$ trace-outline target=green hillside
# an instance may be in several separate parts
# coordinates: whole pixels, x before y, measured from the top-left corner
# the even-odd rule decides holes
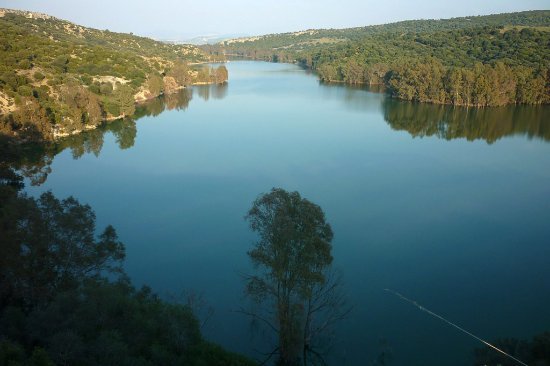
[[[93,128],[104,121],[134,114],[134,102],[151,98],[164,92],[169,93],[188,85],[199,82],[223,82],[228,78],[225,68],[215,70],[199,67],[192,68],[188,65],[213,59],[194,46],[168,44],[133,35],[87,28],[43,14],[0,9],[0,132],[27,138],[49,139]]]
[[[548,71],[550,64],[550,11],[530,11],[526,12],[436,20],[416,20],[358,28],[309,30],[300,32],[277,34],[231,40],[220,43],[216,48],[204,48],[213,54],[227,54],[280,62],[296,62],[317,71],[321,80],[329,82],[344,82],[352,84],[385,84],[391,94],[402,99],[445,104],[487,106],[522,103],[527,104],[541,104],[549,102],[548,81]]]

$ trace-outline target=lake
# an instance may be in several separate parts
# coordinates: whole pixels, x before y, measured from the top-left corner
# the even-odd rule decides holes
[[[391,352],[392,365],[467,365],[473,362],[473,350],[483,345],[447,324],[384,290],[393,289],[488,341],[503,337],[527,338],[550,329],[550,107],[471,109],[398,102],[375,90],[320,84],[315,75],[289,64],[240,61],[227,64],[230,82],[224,86],[199,86],[140,107],[137,121],[118,121],[100,129],[60,142],[26,191],[35,196],[49,189],[59,198],[72,195],[96,211],[98,228],[113,224],[127,248],[126,270],[136,285],[147,284],[164,297],[181,296],[182,292],[199,292],[214,312],[202,330],[209,339],[229,349],[259,357],[255,350],[271,351],[262,336],[251,331],[249,319],[235,311],[247,304],[242,275],[253,271],[247,253],[256,239],[243,218],[256,196],[279,186],[321,205],[335,234],[333,240],[334,267],[342,273],[348,303],[354,307],[348,318],[338,325],[328,358],[333,365],[371,364],[384,351]]]

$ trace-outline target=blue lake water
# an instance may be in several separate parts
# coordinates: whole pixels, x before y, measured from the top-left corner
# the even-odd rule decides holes
[[[227,64],[231,81],[224,87],[194,87],[183,96],[145,109],[134,125],[95,131],[89,136],[62,146],[51,162],[51,172],[43,185],[26,187],[33,196],[50,189],[59,198],[72,195],[95,210],[99,229],[112,223],[127,248],[126,270],[136,285],[147,284],[163,296],[179,295],[183,291],[199,292],[215,311],[203,329],[207,338],[233,350],[257,357],[254,348],[270,351],[260,335],[250,333],[249,319],[234,311],[247,304],[241,274],[253,271],[246,254],[255,239],[243,217],[256,197],[276,186],[296,192],[321,206],[335,234],[333,245],[334,266],[342,273],[348,300],[354,311],[338,326],[329,358],[334,365],[370,364],[381,353],[381,339],[391,351],[393,365],[469,365],[480,343],[384,290],[390,287],[483,338],[515,337],[525,339],[550,328],[550,109],[546,107],[514,107],[478,110],[413,104],[392,100],[383,94],[359,88],[320,84],[315,76],[293,65],[242,61]]]

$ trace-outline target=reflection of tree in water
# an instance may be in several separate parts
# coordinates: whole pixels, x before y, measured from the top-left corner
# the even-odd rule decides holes
[[[45,182],[49,173],[51,173],[51,164],[53,157],[48,151],[44,145],[40,144],[20,144],[11,137],[0,134],[0,173],[11,175],[16,171],[23,176],[29,178],[32,185],[39,185]]]
[[[226,97],[228,89],[228,83],[220,84],[202,85],[193,87],[197,90],[198,95],[204,100],[207,101],[212,97],[214,99],[222,99]]]
[[[138,119],[143,116],[138,114],[141,110],[145,113],[142,115],[153,116],[157,116],[161,114],[164,110],[165,108],[164,98],[162,97],[152,99],[145,104],[138,106],[136,113],[136,118]]]
[[[206,85],[202,86],[197,86],[195,87],[199,96],[200,96],[203,100],[208,101],[210,97],[210,87],[209,85]]]
[[[120,149],[126,149],[130,148],[134,145],[137,132],[137,127],[135,121],[126,117],[125,119],[119,120],[111,124],[108,129],[116,138],[116,140]]]
[[[10,141],[10,149],[5,148],[6,142],[0,143],[0,150],[3,156],[2,163],[16,170],[25,177],[30,179],[32,185],[40,185],[44,183],[51,172],[51,164],[55,156],[65,150],[70,149],[73,158],[77,159],[86,154],[94,154],[96,157],[100,155],[104,141],[104,133],[112,132],[120,149],[128,149],[134,145],[137,134],[136,120],[146,116],[157,116],[165,110],[186,110],[193,96],[193,88],[185,88],[179,92],[152,99],[136,107],[136,111],[132,118],[126,118],[107,123],[100,127],[60,139],[53,142],[45,142],[41,144],[28,144],[19,146],[14,150],[15,143]],[[225,97],[227,90],[227,85],[208,85],[198,89],[207,91],[207,100],[211,96],[217,100]],[[13,154],[13,159],[8,159],[7,150],[18,152]]]
[[[222,99],[226,97],[227,95],[228,90],[228,86],[227,82],[222,84],[216,84],[210,85],[212,97],[215,99]]]
[[[51,156],[45,155],[38,160],[30,161],[28,160],[20,165],[18,169],[22,175],[30,180],[31,185],[36,186],[42,185],[46,181],[48,176],[52,171],[51,166],[53,159]]]
[[[184,89],[177,93],[171,94],[164,96],[164,100],[166,107],[166,109],[171,110],[186,110],[192,98],[193,93],[192,89]]]
[[[104,129],[99,128],[64,138],[54,143],[53,154],[54,156],[66,149],[70,149],[74,159],[77,159],[81,157],[85,154],[93,154],[97,157],[100,153],[104,142]]]
[[[530,139],[534,137],[550,141],[550,109],[546,107],[516,106],[485,108],[469,108],[397,101],[386,97],[383,102],[384,116],[387,123],[395,130],[404,130],[408,132],[414,137],[435,136],[449,140],[457,138],[465,138],[470,141],[481,139],[492,143],[503,137],[513,135],[527,135]]]

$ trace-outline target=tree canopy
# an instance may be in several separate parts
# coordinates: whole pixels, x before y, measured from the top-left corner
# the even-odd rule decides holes
[[[260,237],[248,254],[257,271],[254,275],[247,276],[246,292],[256,303],[264,305],[265,314],[261,312],[245,312],[254,318],[259,319],[276,333],[278,344],[274,352],[279,356],[278,363],[284,365],[307,364],[311,353],[318,355],[314,346],[318,336],[326,329],[325,325],[334,321],[345,313],[343,298],[340,293],[337,281],[329,274],[333,258],[331,254],[333,233],[321,208],[308,200],[301,197],[298,192],[288,192],[278,187],[257,198],[246,216],[252,230]],[[322,321],[323,325],[316,324],[315,321]]]
[[[316,71],[323,82],[342,82],[350,84],[378,84],[386,86],[391,95],[401,99],[432,103],[483,107],[510,104],[550,104],[550,60],[550,10],[503,14],[436,20],[419,20],[347,29],[317,29],[291,33],[274,34],[257,37],[231,40],[204,49],[214,54],[224,53],[277,62],[294,62]]]
[[[190,306],[162,300],[147,287],[138,290],[133,287],[121,266],[126,252],[113,227],[108,226],[96,236],[95,215],[90,206],[82,204],[72,197],[61,200],[48,191],[36,199],[22,193],[22,178],[7,164],[11,155],[9,150],[0,160],[0,309],[0,365],[28,366],[75,365],[211,365],[243,366],[255,364],[247,358],[227,351],[205,340],[201,335],[199,321]]]

